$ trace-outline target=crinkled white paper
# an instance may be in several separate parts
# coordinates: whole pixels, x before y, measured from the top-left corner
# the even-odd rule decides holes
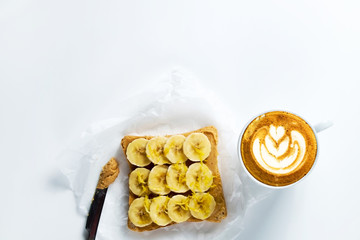
[[[62,153],[61,160],[64,165],[62,171],[69,181],[69,187],[74,193],[79,211],[86,218],[102,167],[112,156],[116,157],[120,165],[120,174],[114,183],[109,187],[102,213],[96,239],[102,240],[119,239],[137,239],[143,237],[151,239],[180,239],[233,239],[241,233],[242,221],[246,208],[264,195],[254,193],[254,188],[243,173],[237,154],[236,146],[239,134],[233,127],[233,117],[230,112],[219,100],[214,93],[204,88],[189,74],[182,70],[176,70],[171,72],[158,82],[153,84],[156,88],[146,88],[129,98],[122,100],[119,109],[119,119],[111,119],[94,124],[84,133],[76,145]],[[197,223],[189,222],[174,225],[149,232],[140,233],[129,230],[127,226],[128,194],[128,181],[129,167],[120,145],[121,139],[126,135],[161,135],[182,133],[198,129],[213,124],[218,130],[219,137],[218,150],[218,161],[227,207],[228,216],[220,223],[212,223],[205,221]]]

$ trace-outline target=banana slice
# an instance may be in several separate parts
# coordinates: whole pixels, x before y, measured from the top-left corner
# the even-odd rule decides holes
[[[183,144],[186,138],[182,135],[174,135],[167,139],[166,143],[164,147],[164,153],[167,158],[173,163],[181,163],[185,162],[188,158],[186,156],[183,152]]]
[[[171,162],[165,157],[164,152],[164,146],[167,140],[167,138],[160,136],[159,137],[155,137],[150,140],[146,146],[146,156],[155,164],[161,165],[165,164],[169,164]]]
[[[191,165],[190,165],[186,174],[186,183],[190,190],[194,192],[204,192],[208,190],[211,186],[213,182],[213,176],[211,171],[205,164],[201,163],[195,163]]]
[[[152,192],[159,195],[165,195],[169,193],[171,191],[170,190],[167,186],[166,180],[166,176],[168,168],[167,166],[163,165],[158,165],[154,167],[153,168],[150,172],[148,180],[148,186],[151,192]]]
[[[188,206],[189,202],[189,198],[185,196],[181,195],[175,195],[169,200],[168,205],[168,215],[172,221],[179,223],[182,222],[187,221],[191,216],[190,210],[189,210]]]
[[[160,226],[165,226],[172,222],[172,221],[169,217],[167,212],[169,211],[167,209],[169,198],[165,196],[160,196],[152,199],[150,207],[150,216],[153,222]]]
[[[145,205],[146,205],[144,197],[142,197],[134,200],[131,204],[128,211],[128,216],[130,220],[135,226],[140,227],[144,227],[151,224],[152,222],[152,220],[149,213],[148,214],[149,210],[146,209]]]
[[[214,198],[211,194],[207,193],[194,193],[191,197],[189,202],[189,206],[190,212],[192,216],[198,219],[204,220],[210,216],[213,212],[215,208],[216,204]]]
[[[136,166],[143,167],[148,165],[152,162],[147,158],[146,153],[146,146],[148,142],[148,140],[143,138],[139,138],[134,140],[128,145],[126,152],[126,155],[131,164],[135,165]]]
[[[178,193],[183,193],[189,190],[189,188],[186,183],[186,173],[188,169],[186,165],[183,163],[179,163],[177,164],[173,164],[169,166],[166,176],[166,180],[167,184],[171,191]]]
[[[148,179],[150,171],[151,170],[149,170],[145,168],[136,168],[135,170],[130,173],[129,180],[129,187],[132,192],[136,195],[138,196],[142,196],[150,194],[150,192],[148,186]]]
[[[183,151],[184,153],[187,157],[188,158],[193,161],[202,161],[206,159],[209,155],[211,151],[211,144],[209,140],[205,134],[201,133],[191,133],[185,140],[183,146]]]

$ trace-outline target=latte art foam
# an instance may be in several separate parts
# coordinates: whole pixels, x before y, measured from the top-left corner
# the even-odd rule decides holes
[[[269,131],[266,127],[256,135],[252,148],[253,154],[258,163],[265,169],[271,172],[279,174],[286,174],[292,171],[297,168],[303,159],[306,149],[306,145],[305,140],[301,133],[295,130],[291,131],[290,136],[287,136],[285,133],[284,127],[281,126],[277,127],[270,125]],[[264,132],[268,132],[268,134],[263,134]]]
[[[311,168],[315,160],[317,152],[317,144],[315,135],[311,127],[301,118],[291,113],[279,111],[274,111],[262,115],[254,119],[246,128],[242,136],[240,148],[242,160],[246,168],[251,175],[258,180],[266,184],[276,186],[283,186],[291,184],[297,181],[307,174]]]

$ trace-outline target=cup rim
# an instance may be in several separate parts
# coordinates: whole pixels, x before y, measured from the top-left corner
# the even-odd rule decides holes
[[[256,115],[249,120],[245,125],[242,130],[239,136],[237,146],[237,150],[238,158],[247,175],[248,176],[258,184],[261,186],[272,189],[283,189],[288,188],[295,185],[301,181],[309,175],[313,170],[317,162],[317,161],[319,154],[319,144],[316,130],[315,129],[312,124],[310,124],[308,120],[303,117],[290,111],[286,110],[269,110]],[[257,179],[249,172],[244,163],[242,158],[241,151],[241,141],[244,133],[250,123],[258,117],[271,112],[277,112],[277,111],[289,113],[294,115],[302,119],[309,125],[313,132],[315,137],[317,149],[316,150],[316,154],[314,162],[311,167],[309,171],[301,178],[295,182],[287,185],[281,186],[275,186],[264,183]]]

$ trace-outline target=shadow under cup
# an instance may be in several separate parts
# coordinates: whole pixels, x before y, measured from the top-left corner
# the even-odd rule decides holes
[[[262,185],[275,188],[286,187],[293,185],[306,176],[313,167],[316,159],[318,150],[316,134],[314,129],[302,118],[289,112],[281,111],[272,111],[260,115],[247,124],[239,138],[238,149],[239,158],[249,176]]]

